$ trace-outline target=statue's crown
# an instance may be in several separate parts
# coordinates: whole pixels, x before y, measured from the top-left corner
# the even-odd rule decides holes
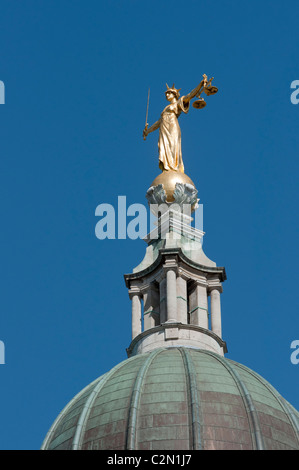
[[[179,90],[180,92],[181,88],[180,89],[176,89],[174,83],[172,87],[169,87],[167,83],[166,84],[167,89],[166,89],[165,93],[170,92],[174,93],[176,95],[177,99],[180,95]]]

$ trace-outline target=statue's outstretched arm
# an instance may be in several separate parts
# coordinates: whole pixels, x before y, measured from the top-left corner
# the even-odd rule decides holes
[[[198,94],[205,85],[206,87],[207,81],[207,76],[205,75],[204,74],[204,78],[196,88],[192,90],[189,94],[185,95],[183,99],[184,101],[184,103],[189,103],[194,97],[198,95]]]

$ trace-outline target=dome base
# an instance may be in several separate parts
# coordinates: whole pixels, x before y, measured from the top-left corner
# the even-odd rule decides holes
[[[225,341],[224,341],[212,331],[196,325],[185,324],[170,320],[167,322],[144,331],[134,338],[127,350],[128,357],[149,352],[162,347],[189,347],[197,349],[202,349],[214,352],[222,356],[227,352],[227,346]]]

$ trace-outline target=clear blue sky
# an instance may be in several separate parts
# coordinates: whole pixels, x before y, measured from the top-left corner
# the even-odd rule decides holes
[[[131,307],[123,277],[142,261],[146,246],[142,240],[98,240],[95,235],[95,209],[101,202],[116,205],[118,195],[126,195],[128,204],[145,202],[145,192],[158,173],[157,134],[151,134],[145,143],[142,138],[148,88],[151,88],[149,124],[156,120],[165,104],[165,83],[173,83],[185,93],[196,87],[204,73],[214,77],[220,93],[209,99],[206,108],[180,117],[185,172],[195,181],[204,210],[204,253],[228,271],[222,298],[223,335],[229,350],[227,356],[257,371],[298,409],[299,366],[290,362],[290,343],[298,338],[298,204],[299,106],[290,102],[290,83],[299,78],[299,54],[298,1],[238,1],[216,0],[212,2],[194,1],[69,0],[39,1],[2,0],[0,6],[0,79],[5,83],[6,103],[0,106],[1,196],[1,295],[0,339],[5,343],[6,365],[0,365],[0,449],[38,449],[50,425],[67,402],[86,385],[124,359],[131,335]]]

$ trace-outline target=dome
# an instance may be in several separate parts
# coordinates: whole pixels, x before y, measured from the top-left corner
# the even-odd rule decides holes
[[[210,351],[184,347],[165,347],[134,356],[120,363],[111,370],[94,381],[73,398],[60,414],[48,432],[42,448],[50,450],[87,450],[91,449],[106,450],[221,450],[229,449],[240,450],[260,449],[265,450],[290,450],[299,448],[298,433],[298,412],[264,379],[255,372],[244,366]]]

